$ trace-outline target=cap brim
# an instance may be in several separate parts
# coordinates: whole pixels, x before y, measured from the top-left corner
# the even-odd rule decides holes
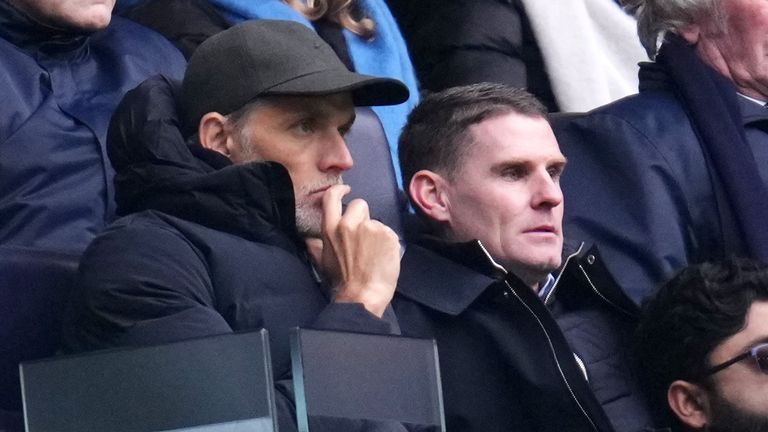
[[[409,97],[409,88],[399,80],[389,78],[377,77],[356,73],[345,70],[325,70],[295,78],[267,89],[260,94],[265,95],[323,95],[348,91],[352,93],[354,104],[358,106],[370,106],[393,105],[405,102]]]

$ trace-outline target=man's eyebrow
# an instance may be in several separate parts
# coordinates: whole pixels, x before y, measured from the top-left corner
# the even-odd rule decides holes
[[[493,169],[502,170],[506,168],[513,167],[525,167],[531,164],[531,160],[513,158],[515,159],[508,159],[500,161],[493,165]]]
[[[747,351],[759,344],[768,343],[768,335],[761,335],[763,336],[758,336],[750,340],[746,343],[742,345],[738,352],[738,353],[742,353]]]
[[[568,159],[564,156],[559,156],[554,158],[553,158],[547,163],[550,164],[554,164],[565,165],[568,163]]]
[[[562,159],[558,159],[551,162],[547,165],[551,168],[555,168],[561,171],[561,172],[565,170],[568,165],[568,160],[564,158]]]
[[[495,166],[499,167],[520,166],[526,166],[536,164],[536,162],[529,159],[523,158],[511,158],[498,162]],[[567,158],[563,157],[554,157],[546,161],[544,165],[549,166],[565,166],[568,162]]]

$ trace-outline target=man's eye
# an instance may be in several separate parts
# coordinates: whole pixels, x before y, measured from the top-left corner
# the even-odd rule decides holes
[[[519,167],[511,167],[504,169],[502,172],[502,176],[514,180],[522,178],[525,174],[525,170],[523,168]]]
[[[556,181],[559,180],[562,175],[564,169],[557,167],[556,168],[552,168],[548,169],[549,174],[552,179]]]
[[[303,134],[311,134],[314,130],[312,125],[311,122],[307,121],[303,121],[298,123],[294,126],[294,128],[298,133]]]

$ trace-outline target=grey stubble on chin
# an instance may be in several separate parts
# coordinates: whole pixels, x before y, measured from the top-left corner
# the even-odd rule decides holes
[[[322,180],[301,187],[297,195],[296,207],[295,211],[296,217],[296,226],[299,233],[306,238],[321,238],[322,230],[322,202],[318,200],[309,200],[307,197],[311,192],[321,188],[337,185],[343,183],[341,176],[330,176]]]

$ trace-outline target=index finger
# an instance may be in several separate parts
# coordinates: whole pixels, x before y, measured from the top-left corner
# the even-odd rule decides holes
[[[342,184],[332,186],[325,191],[322,200],[323,214],[322,227],[323,233],[327,233],[337,226],[342,216],[342,198],[350,192],[351,188],[347,185]]]

